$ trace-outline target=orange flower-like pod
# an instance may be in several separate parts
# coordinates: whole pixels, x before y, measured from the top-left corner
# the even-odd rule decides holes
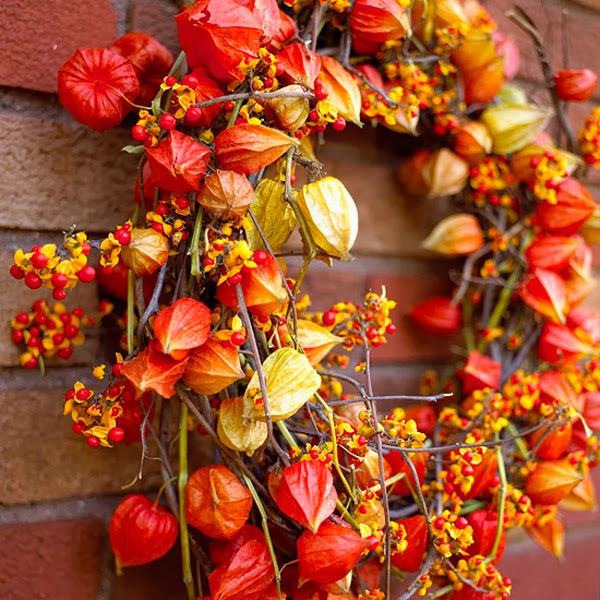
[[[565,529],[562,521],[559,518],[555,517],[548,522],[541,524],[537,522],[526,529],[533,541],[559,559],[563,559]]]
[[[454,149],[457,154],[471,165],[475,165],[479,163],[491,152],[492,146],[492,141],[489,133],[486,127],[482,123],[475,121],[470,121],[461,127],[458,131],[454,139]]]
[[[475,390],[482,389],[487,387],[497,390],[499,387],[501,371],[501,364],[486,356],[476,351],[471,351],[469,355],[466,363],[459,374],[463,384],[463,390],[466,395]]]
[[[443,296],[438,296],[429,298],[410,309],[409,314],[419,328],[429,333],[437,335],[450,335],[459,331],[462,326],[462,315],[460,307],[452,302],[452,298]]]
[[[297,541],[300,581],[312,581],[322,584],[332,583],[341,579],[354,568],[363,553],[371,544],[372,540],[363,539],[358,533],[348,527],[325,521],[316,533],[306,530]]]
[[[211,155],[210,149],[193,138],[177,130],[172,130],[157,146],[146,151],[151,174],[151,183],[160,188],[175,193],[185,193],[199,190],[200,182],[207,170]]]
[[[244,376],[241,366],[237,349],[227,342],[223,342],[211,337],[201,346],[191,351],[187,365],[182,379],[185,384],[197,393],[208,395],[217,393]]]
[[[568,310],[568,300],[565,285],[563,279],[557,274],[546,269],[536,268],[530,277],[523,282],[519,290],[519,294],[522,300],[536,312],[548,318],[561,323],[565,323],[565,315]]]
[[[572,436],[572,424],[569,422],[559,426],[548,426],[542,427],[533,433],[529,441],[529,445],[533,449],[537,457],[546,460],[553,460],[561,458],[565,455],[569,447]]]
[[[472,70],[467,70],[463,71],[463,80],[465,101],[468,105],[475,104],[485,104],[489,103],[495,98],[505,82],[504,67],[504,61],[503,57],[496,57],[491,62]]]
[[[129,244],[121,248],[121,256],[126,266],[134,271],[137,277],[151,274],[158,270],[167,260],[169,251],[167,238],[162,234],[152,229],[148,228],[143,229],[137,228],[133,228],[130,232],[131,236],[131,240]]]
[[[281,157],[292,146],[297,146],[300,142],[281,131],[258,124],[243,123],[226,129],[217,135],[215,139],[215,150],[216,156],[222,168],[245,174],[252,174],[271,164]]]
[[[576,392],[565,375],[561,371],[549,370],[539,374],[539,385],[541,394],[546,395],[551,402],[560,402],[572,406],[581,413],[583,406],[583,399],[581,395]]]
[[[422,244],[423,247],[436,253],[448,256],[465,256],[477,251],[483,246],[484,242],[483,233],[481,227],[477,218],[473,215],[462,213],[458,213],[445,218],[439,222]]]
[[[107,49],[83,49],[78,51],[59,69],[58,82],[58,93],[60,102],[76,120],[98,131],[102,131],[118,125],[124,117],[132,108],[132,104],[139,92],[139,83],[133,64],[127,59]]]
[[[252,507],[252,497],[250,491],[243,485],[235,474],[225,466],[221,464],[213,464],[198,469],[190,476],[186,490],[186,519],[189,524],[208,536],[217,539],[230,539],[234,537],[247,521]]]
[[[553,364],[564,363],[571,364],[593,353],[593,347],[585,341],[576,336],[567,326],[548,321],[543,326],[540,338],[538,344],[538,355],[540,359]]]
[[[279,127],[284,130],[292,132],[301,128],[307,120],[310,110],[310,104],[308,98],[299,96],[295,97],[283,97],[268,99],[264,104],[267,114],[272,115]],[[282,88],[278,91],[294,94],[304,93],[305,89],[298,84],[292,84]]]
[[[287,84],[299,84],[307,88],[312,89],[322,67],[322,59],[320,55],[307,48],[305,44],[299,42],[295,42],[285,47],[277,56],[277,60],[278,64],[283,71],[281,78]]]
[[[526,250],[525,255],[530,269],[533,270],[537,268],[549,269],[555,271],[560,271],[568,267],[570,261],[581,242],[581,238],[562,236],[549,235],[536,237]]]
[[[585,478],[575,463],[575,466],[571,460],[571,456],[570,455],[557,460],[549,460],[540,462],[535,469],[527,478],[525,484],[525,492],[535,504],[548,505],[553,505],[557,504],[571,492],[576,485]]]
[[[299,462],[284,468],[275,499],[280,510],[287,515],[316,533],[322,523],[334,512],[338,495],[335,489],[331,469],[320,460]]]
[[[180,298],[170,306],[160,311],[155,318],[153,326],[155,335],[163,352],[170,355],[174,358],[181,358],[188,355],[190,350],[204,344],[210,335],[211,319],[210,310],[202,302],[189,298]]]
[[[392,553],[391,560],[392,565],[401,571],[410,572],[414,572],[418,571],[424,557],[427,546],[428,535],[427,522],[423,515],[415,515],[415,516],[395,521],[400,525],[404,527],[406,534],[407,548],[402,552],[396,552]]]
[[[109,526],[109,536],[116,563],[117,573],[121,573],[121,568],[146,564],[160,558],[166,554],[176,542],[179,530],[177,518],[167,510],[140,494],[133,494],[125,497],[115,510],[111,518]]]
[[[596,208],[596,204],[589,193],[585,186],[576,179],[569,177],[557,187],[557,203],[539,202],[536,207],[536,218],[539,225],[548,232],[565,235],[570,235],[576,232],[594,212]]]
[[[304,353],[307,357],[311,365],[315,366],[325,358],[334,347],[343,341],[343,338],[332,334],[329,330],[314,322],[303,319],[298,319],[296,323],[298,341]],[[286,345],[291,345],[292,341],[287,326],[281,325],[278,330],[280,338]]]
[[[588,69],[579,70],[571,69],[565,69],[557,72],[554,78],[554,82],[557,94],[564,101],[574,101],[581,102],[591,99],[597,84],[598,78],[594,72]]]
[[[403,457],[405,453],[393,449],[384,456],[391,469],[391,475],[405,474],[404,478],[395,483],[391,490],[391,493],[404,496],[408,496],[412,494],[411,489],[415,490],[417,486],[421,486],[424,482],[427,468],[428,454],[423,452],[413,453],[407,460],[411,461],[417,474],[418,482],[415,482],[412,470],[406,461]],[[422,431],[421,430],[417,424],[418,431]]]
[[[597,510],[596,495],[594,482],[590,473],[588,473],[583,480],[574,487],[571,491],[560,503],[560,508],[571,511],[593,511]]]
[[[168,73],[173,63],[173,57],[170,51],[155,38],[147,33],[135,32],[129,32],[119,38],[107,48],[127,59],[132,63],[140,83],[140,89],[136,99],[136,104],[149,106],[156,94],[163,79]]]
[[[198,202],[207,212],[225,220],[243,216],[247,213],[249,207],[255,199],[253,188],[246,176],[231,170],[218,170],[205,178],[200,193],[197,198]]]
[[[217,568],[210,573],[208,580],[212,599],[217,600],[275,600],[277,596],[274,584],[275,575],[273,565],[269,551],[265,543],[256,539],[249,539],[235,552]]]
[[[501,559],[503,555],[506,543],[506,537],[504,527],[502,523],[498,524],[498,512],[490,510],[477,510],[467,516],[467,520],[469,524],[473,529],[473,543],[466,548],[465,550],[469,556],[480,555],[487,557],[491,552],[494,544],[498,526],[502,529],[499,543],[496,554],[491,562],[493,564],[497,564]]]
[[[328,99],[342,117],[348,121],[360,125],[361,95],[357,79],[350,74],[338,61],[331,57],[324,55],[322,58],[322,71],[319,77],[324,85],[329,91]]]
[[[406,11],[397,0],[355,0],[350,13],[349,25],[353,35],[363,41],[380,44],[387,41],[396,40],[404,36],[409,28],[409,23]]]
[[[176,360],[157,349],[157,340],[152,340],[148,346],[138,355],[124,363],[121,372],[130,381],[142,392],[151,390],[165,398],[171,398],[175,392],[175,385],[184,372],[188,359]]]

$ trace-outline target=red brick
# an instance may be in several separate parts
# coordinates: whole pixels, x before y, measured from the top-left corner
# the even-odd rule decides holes
[[[448,295],[452,289],[449,280],[441,277],[430,275],[425,276],[409,275],[373,275],[367,278],[368,288],[378,292],[382,286],[386,287],[387,298],[397,301],[397,307],[391,315],[398,328],[395,334],[389,337],[388,343],[373,351],[372,358],[375,363],[411,361],[412,362],[438,360],[448,360],[451,356],[451,346],[456,343],[456,339],[430,335],[416,328],[411,322],[407,315],[408,309],[432,295]]]
[[[342,301],[361,302],[366,291],[366,276],[363,272],[343,271],[336,270],[336,265],[330,268],[315,264],[310,267],[300,294],[310,294],[311,302],[310,310],[319,311],[325,311],[338,302]]]
[[[4,0],[0,5],[0,22],[4,25],[0,39],[0,84],[45,92],[55,92],[57,88],[57,71],[76,49],[82,47],[105,47],[117,38],[117,18],[111,0],[97,0],[85,2],[66,2],[62,0],[47,0],[42,4],[34,0]]]
[[[47,598],[53,598],[63,600],[96,600],[98,592],[100,561],[102,547],[102,523],[94,519],[80,519],[78,520],[7,525],[0,527],[0,597],[12,600],[29,600]]]
[[[510,577],[513,582],[513,592],[510,600],[545,600],[596,599],[600,597],[600,572],[597,567],[597,558],[600,551],[600,528],[567,532],[565,551],[565,560],[561,563],[548,553],[527,540],[516,544],[508,544],[506,553],[499,565],[499,569],[503,575]]]

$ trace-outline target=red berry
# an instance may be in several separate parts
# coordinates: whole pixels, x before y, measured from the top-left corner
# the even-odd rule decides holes
[[[131,136],[135,141],[143,143],[150,137],[144,126],[140,125],[134,125],[131,130]]]
[[[309,113],[309,120],[314,122],[318,122],[319,120],[319,116],[317,111],[315,110],[311,110]]]
[[[100,441],[98,437],[94,436],[88,436],[86,440],[88,446],[94,449],[99,447],[98,446],[100,445]]]
[[[18,344],[23,342],[24,338],[24,334],[23,330],[13,330],[11,334],[11,338],[13,342],[13,343]]]
[[[327,326],[331,326],[335,324],[336,316],[335,312],[331,311],[328,311],[323,314],[322,319],[324,325]]]
[[[67,285],[68,281],[68,276],[62,273],[56,272],[51,276],[51,283],[53,287],[58,288],[63,288]]]
[[[378,333],[377,329],[373,327],[369,327],[366,331],[366,335],[367,339],[372,341],[373,340],[377,337]]]
[[[59,346],[64,342],[65,338],[64,334],[62,333],[57,333],[52,336],[52,340],[55,345]]]
[[[186,210],[189,208],[190,204],[189,200],[186,197],[182,196],[176,199],[176,203],[178,208],[181,210]]]
[[[231,335],[231,339],[230,340],[232,345],[237,346],[241,346],[246,340],[246,336],[242,333],[238,331],[236,331]]]
[[[193,105],[186,111],[185,118],[189,124],[193,125],[197,123],[202,119],[203,113],[202,109],[194,105]]]
[[[67,359],[71,356],[73,352],[73,348],[70,346],[66,346],[68,347],[58,349],[57,351],[57,355],[61,358],[66,360]]]
[[[121,377],[121,372],[123,367],[123,363],[117,363],[112,366],[112,373],[114,377],[119,378]]]
[[[264,265],[268,258],[268,255],[266,251],[262,250],[258,250],[253,253],[252,260],[258,265]]]
[[[174,86],[177,82],[176,78],[173,76],[167,76],[164,81],[167,86],[170,87]]]
[[[38,289],[42,286],[42,281],[41,277],[37,274],[33,272],[26,273],[25,280],[24,280],[27,287],[31,289]]]
[[[468,525],[468,520],[461,516],[458,516],[454,524],[458,529],[465,529]]]
[[[165,216],[169,213],[169,207],[166,203],[162,202],[157,205],[156,210],[155,212],[159,215],[164,217]],[[162,225],[161,228],[162,230]]]
[[[95,279],[96,273],[95,269],[91,265],[86,265],[76,274],[80,281],[84,283],[89,283]]]
[[[84,434],[82,433],[87,430],[87,426],[84,421],[78,421],[73,423],[72,428],[73,432],[78,435]]]
[[[332,128],[336,131],[341,131],[345,129],[346,125],[346,120],[342,117],[338,117],[332,124]]]
[[[235,106],[235,105],[234,101],[230,100],[224,104],[224,108],[226,112],[229,112],[233,110]]]
[[[112,443],[118,443],[122,441],[125,435],[124,430],[120,427],[114,427],[109,430],[107,435],[108,441]]]
[[[16,322],[20,324],[25,325],[29,324],[29,316],[27,313],[23,312],[19,312],[15,317]]]
[[[18,279],[23,279],[25,276],[25,272],[22,268],[15,264],[13,264],[10,268],[10,273],[13,278]]]
[[[164,130],[171,130],[175,127],[177,122],[175,118],[172,114],[168,113],[163,113],[159,120],[159,126]]]
[[[242,282],[242,277],[241,273],[236,273],[236,274],[229,278],[229,283],[232,285],[236,285]]]
[[[185,76],[181,81],[182,84],[194,89],[199,86],[199,81],[197,77],[193,75],[189,75]]]
[[[86,255],[84,256],[89,256],[91,250],[91,246],[89,242],[85,241],[82,245],[82,254]]]
[[[392,335],[396,332],[397,328],[395,324],[391,323],[386,326],[386,333],[390,335]]]
[[[32,266],[36,269],[42,269],[47,266],[49,260],[47,256],[41,252],[36,252],[31,258],[31,262]]]
[[[315,95],[318,100],[324,100],[328,97],[329,93],[329,91],[326,87],[322,86],[316,86],[315,84],[315,89],[314,91]]]
[[[75,390],[72,388],[65,392],[65,399],[66,401],[71,400],[75,398]]]
[[[64,333],[65,335],[68,339],[72,339],[76,337],[79,331],[79,330],[75,325],[71,324],[67,324],[64,329]]]
[[[82,388],[77,391],[75,395],[78,400],[84,401],[91,397],[92,393],[86,388]]]
[[[157,232],[163,234],[164,232],[163,226],[162,224],[158,222],[154,222],[152,225],[152,229]]]
[[[131,236],[130,232],[122,228],[118,228],[113,234],[115,239],[122,245],[128,245],[131,241]]]
[[[52,293],[52,297],[57,301],[61,301],[65,299],[67,294],[65,289],[63,288],[55,288]]]
[[[39,337],[41,333],[41,331],[40,327],[36,326],[32,326],[29,330],[31,335],[34,337]]]
[[[84,310],[81,306],[77,306],[72,309],[71,313],[75,316],[79,318],[83,318],[84,316]]]
[[[24,363],[23,366],[26,369],[33,369],[37,367],[38,365],[38,358],[34,356],[32,356],[29,360]]]

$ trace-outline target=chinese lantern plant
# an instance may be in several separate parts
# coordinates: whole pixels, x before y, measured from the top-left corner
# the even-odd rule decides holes
[[[93,368],[101,389],[78,381],[65,394],[64,412],[91,449],[138,442],[145,457],[147,436],[157,444],[165,476],[165,508],[139,494],[126,496],[110,523],[110,536],[118,566],[129,567],[159,559],[179,540],[184,589],[173,590],[172,597],[254,600],[292,598],[392,599],[392,576],[399,575],[397,598],[508,598],[513,584],[501,574],[507,529],[523,526],[539,544],[559,556],[564,533],[558,513],[564,507],[591,508],[595,504],[588,471],[598,463],[597,389],[600,378],[600,312],[581,306],[593,285],[589,240],[598,240],[598,208],[578,174],[581,164],[600,165],[598,114],[589,116],[577,140],[565,124],[563,103],[585,99],[593,92],[596,77],[588,71],[559,71],[547,81],[568,148],[554,147],[543,134],[551,113],[505,81],[518,70],[515,49],[478,2],[388,0],[356,2],[200,0],[175,17],[182,51],[177,60],[152,36],[131,32],[104,49],[79,49],[59,71],[59,99],[76,120],[100,131],[134,119],[124,160],[140,160],[130,218],[98,241],[82,232],[69,232],[62,251],[50,244],[16,251],[10,273],[31,289],[50,288],[57,305],[36,301],[31,312],[20,311],[10,325],[25,368],[35,368],[54,355],[65,359],[83,339],[78,329],[90,324],[80,309],[67,310],[69,290],[98,276],[103,287],[126,304],[120,352],[112,365]],[[423,378],[421,403],[398,392],[385,407],[374,391],[370,356],[396,332],[385,290],[367,292],[363,298],[344,297],[323,312],[312,312],[302,286],[312,260],[348,260],[358,233],[358,207],[342,180],[327,174],[318,159],[320,141],[346,127],[346,122],[383,127],[414,142],[414,151],[397,167],[401,191],[424,203],[449,195],[458,202],[422,242],[426,252],[463,262],[453,293],[423,299],[409,311],[417,331],[464,339],[460,357],[443,376],[428,372]],[[211,465],[192,464],[187,440],[194,435],[213,445],[217,456]],[[301,265],[287,260],[286,242],[298,230],[303,244]],[[518,8],[510,16],[544,48],[532,22]],[[356,375],[344,374],[353,352]],[[172,439],[167,425],[177,420],[180,427]]]

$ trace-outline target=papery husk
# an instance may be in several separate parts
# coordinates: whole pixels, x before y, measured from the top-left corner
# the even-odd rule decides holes
[[[506,105],[526,105],[528,101],[526,92],[518,85],[514,83],[510,83],[502,86],[497,96],[499,103]]]
[[[277,253],[287,241],[296,226],[296,218],[293,209],[284,199],[285,185],[281,182],[270,179],[262,179],[254,191],[254,200],[251,206],[252,213],[273,251]],[[246,229],[247,240],[253,250],[264,248],[262,238],[252,222]]]
[[[405,35],[410,26],[406,10],[395,0],[356,0],[350,12],[349,25],[354,36],[359,37],[362,41],[379,44],[387,41],[399,39]]]
[[[484,242],[481,228],[477,219],[474,215],[463,213],[458,213],[445,218],[439,222],[422,244],[423,247],[431,251],[447,256],[464,256],[469,255],[478,250],[482,247]]]
[[[499,92],[505,82],[504,67],[504,60],[502,56],[498,56],[491,61],[475,69],[467,70],[463,70],[463,82],[465,102],[469,105],[476,104],[488,104],[492,102]]]
[[[570,454],[565,457],[555,460],[545,460],[540,462],[535,469],[527,478],[525,482],[525,491],[534,503],[542,505],[555,505],[569,495],[570,492],[584,479],[584,475],[580,471],[577,466],[572,464]]]
[[[282,348],[277,350],[266,359],[262,366],[265,379],[269,406],[272,420],[277,421],[285,419],[293,415],[310,399],[320,386],[321,378],[310,364],[306,356],[291,348]],[[266,420],[263,404],[255,401],[262,396],[259,382],[258,373],[255,372],[249,383],[244,395],[243,412],[245,417],[262,421]]]
[[[358,232],[358,212],[352,196],[339,180],[328,176],[303,186],[298,197],[298,204],[315,243],[329,255],[344,260],[350,259],[350,250],[354,243]]]
[[[223,168],[247,175],[258,171],[276,161],[291,147],[299,144],[298,140],[281,131],[259,124],[244,123],[227,128],[215,137],[215,156]]]
[[[596,511],[598,508],[596,500],[595,485],[589,472],[582,481],[578,484],[573,489],[559,504],[559,508],[570,511],[582,512],[587,511]]]
[[[469,166],[467,162],[446,147],[432,153],[424,165],[421,176],[425,182],[427,190],[426,198],[433,198],[455,194],[459,192],[465,187],[469,173]]]
[[[254,190],[246,176],[231,170],[218,170],[204,179],[200,192],[197,196],[198,203],[209,213],[226,220],[244,216],[254,200]]]
[[[492,148],[492,140],[488,130],[483,124],[477,121],[470,121],[461,127],[458,131],[454,139],[454,151],[471,165],[475,165],[482,161],[486,155],[490,153]]]
[[[286,131],[295,131],[301,128],[304,124],[310,112],[310,104],[308,98],[302,97],[278,97],[266,100],[264,104],[265,109],[272,112],[280,128]],[[305,92],[304,88],[296,83],[279,89],[278,92],[284,92],[292,94]]]
[[[548,522],[543,524],[535,523],[526,529],[531,538],[541,547],[549,552],[558,559],[562,559],[564,550],[564,540],[565,530],[563,522],[559,518],[555,517]]]
[[[496,49],[490,34],[482,31],[472,31],[460,46],[452,52],[451,57],[452,61],[457,67],[463,71],[470,71],[478,69],[491,62],[496,58]]]
[[[338,110],[338,114],[348,121],[360,126],[363,126],[360,119],[361,101],[361,97],[359,85],[357,79],[350,74],[338,61],[331,57],[324,55],[322,57],[322,71],[319,76],[324,85],[329,91],[328,101]]]
[[[188,363],[182,377],[183,383],[198,394],[208,395],[217,393],[236,381],[244,377],[244,373],[241,366],[237,349],[228,343],[224,343],[211,337],[201,346],[191,352]]]
[[[130,243],[121,247],[121,256],[126,266],[132,269],[138,277],[151,274],[158,270],[167,260],[169,255],[168,242],[167,238],[162,234],[150,228],[134,228],[130,231],[131,237]]]
[[[250,457],[267,440],[268,434],[268,430],[266,422],[244,417],[243,412],[243,397],[236,397],[222,400],[219,410],[219,417],[217,425],[217,434],[222,443],[227,447],[234,450],[245,453]]]
[[[301,319],[296,320],[298,344],[300,344],[311,365],[315,366],[324,359],[335,346],[343,342],[343,338],[335,335],[322,326],[312,321]],[[279,335],[282,342],[291,344],[291,338],[289,330],[287,326],[283,326],[279,328]]]
[[[598,207],[592,216],[587,219],[579,231],[579,232],[588,244],[595,244],[600,243],[600,207]]]
[[[503,104],[490,107],[482,112],[481,121],[488,127],[493,141],[493,152],[497,154],[508,154],[520,150],[534,141],[536,137],[546,126],[553,113],[552,110],[528,104],[522,105],[515,105]]]

